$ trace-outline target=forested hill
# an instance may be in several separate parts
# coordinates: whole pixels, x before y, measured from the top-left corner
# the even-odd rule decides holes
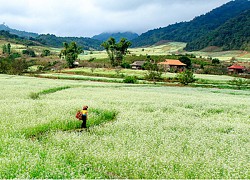
[[[4,24],[0,24],[0,29],[1,33],[0,34],[0,38],[4,39],[8,39],[10,41],[15,41],[18,43],[26,45],[43,45],[53,47],[63,47],[63,42],[68,42],[75,41],[78,45],[83,47],[83,49],[89,50],[94,49],[98,50],[102,49],[100,45],[101,45],[101,41],[89,38],[79,37],[58,37],[54,35],[49,34],[45,35],[44,34],[40,35],[36,33],[29,32],[13,29],[9,27]]]
[[[17,35],[9,33],[8,31],[0,30],[0,38],[1,40],[5,40],[9,42],[20,44],[22,44],[28,46],[35,46],[42,45],[39,42],[26,39],[27,38],[17,36]]]
[[[164,40],[173,41],[186,42],[190,42],[207,34],[216,29],[232,18],[234,18],[243,12],[250,9],[250,1],[246,0],[236,0],[225,4],[209,12],[204,15],[199,16],[188,22],[182,22],[170,25],[166,27],[161,28],[148,31],[148,32],[144,33],[137,38],[132,41],[134,47],[145,46],[152,45],[160,41]]]
[[[224,50],[250,50],[250,10],[248,10],[239,15],[235,18],[231,19],[221,26],[215,30],[210,33],[187,44],[186,49],[187,50],[199,50],[205,48],[209,46],[214,46],[221,47],[223,51]]]
[[[98,50],[102,49],[100,45],[101,45],[101,41],[89,38],[79,37],[58,37],[52,34],[41,34],[43,35],[39,35],[37,38],[33,39],[39,42],[44,45],[54,47],[62,47],[64,42],[65,42],[69,43],[73,41],[77,43],[78,45],[83,47],[83,49],[88,50],[89,50],[93,49]]]
[[[139,35],[137,33],[129,32],[118,32],[116,33],[102,33],[98,35],[93,36],[92,39],[96,39],[102,41],[102,42],[107,40],[111,37],[113,37],[116,41],[120,41],[121,38],[126,38],[127,40],[131,40],[137,38]]]
[[[7,31],[12,34],[17,35],[17,36],[27,38],[27,39],[31,37],[33,38],[38,37],[39,34],[30,32],[22,31],[14,29],[11,28],[4,24],[0,24],[0,30]]]

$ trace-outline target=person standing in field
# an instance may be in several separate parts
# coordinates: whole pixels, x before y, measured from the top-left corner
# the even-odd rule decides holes
[[[82,128],[87,128],[86,124],[87,120],[88,113],[87,109],[88,111],[88,106],[83,106],[83,109],[81,110],[82,116],[82,122],[83,120],[81,127]]]

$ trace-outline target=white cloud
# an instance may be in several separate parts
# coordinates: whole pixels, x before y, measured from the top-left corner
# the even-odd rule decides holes
[[[207,2],[199,0],[8,0],[10,1],[0,0],[0,21],[4,22],[12,28],[33,32],[42,33],[48,33],[55,34],[59,36],[92,36],[103,32],[114,31],[131,31],[139,33],[143,33],[150,29],[166,26],[173,23],[183,21],[188,21],[217,7],[229,1],[230,0],[211,0]]]

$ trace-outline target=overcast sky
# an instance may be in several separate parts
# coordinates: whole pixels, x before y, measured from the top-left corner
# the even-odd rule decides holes
[[[191,20],[195,17],[206,13],[230,1],[231,0],[0,0],[0,24],[4,23],[11,28],[42,34],[50,33],[59,36],[69,36],[88,37],[105,32],[119,32],[131,31],[140,34],[149,30],[169,25],[178,22]]]

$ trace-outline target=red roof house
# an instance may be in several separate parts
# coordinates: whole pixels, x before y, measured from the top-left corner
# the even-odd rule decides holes
[[[185,68],[186,64],[183,63],[179,60],[166,59],[164,62],[159,62],[158,65],[160,65],[164,67],[165,71],[167,70],[174,69],[176,71],[181,71]]]
[[[229,67],[228,68],[229,73],[242,73],[247,69],[243,66],[241,66],[239,65],[235,64]]]

